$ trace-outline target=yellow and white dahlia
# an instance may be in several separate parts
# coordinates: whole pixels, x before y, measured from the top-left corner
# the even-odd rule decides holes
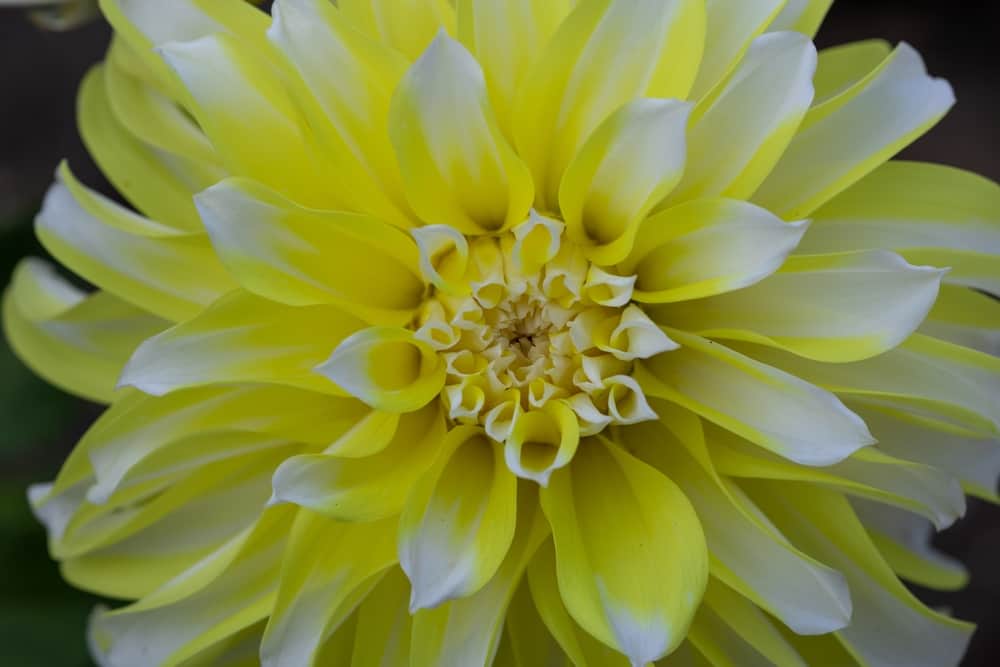
[[[270,15],[239,0],[101,0],[115,34],[107,59],[89,73],[80,90],[80,129],[92,155],[134,211],[88,190],[63,166],[36,222],[39,239],[57,260],[98,289],[82,292],[37,258],[22,263],[3,301],[6,335],[27,363],[62,388],[111,405],[86,434],[54,482],[29,492],[65,576],[75,586],[132,604],[95,612],[89,638],[101,666],[209,665],[324,666],[749,665],[938,666],[958,663],[972,628],[919,604],[896,576],[941,589],[962,585],[963,569],[927,546],[927,534],[963,514],[964,491],[995,500],[1000,414],[1000,305],[983,292],[1000,293],[1000,187],[947,166],[886,161],[940,119],[954,101],[949,84],[929,77],[914,49],[871,40],[817,53],[811,41],[830,0],[276,0]]]

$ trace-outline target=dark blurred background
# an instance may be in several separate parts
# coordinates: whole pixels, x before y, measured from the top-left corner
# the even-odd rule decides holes
[[[85,619],[96,600],[67,586],[47,556],[43,530],[30,515],[24,496],[27,484],[51,479],[75,441],[100,409],[50,387],[27,371],[0,339],[0,665],[7,667],[83,667],[89,665],[84,642]],[[100,21],[66,33],[41,32],[17,11],[0,8],[0,284],[5,285],[16,262],[26,254],[46,256],[32,235],[31,222],[59,160],[67,157],[81,180],[111,195],[110,189],[84,151],[74,121],[76,87],[86,70],[103,56],[111,32]],[[912,0],[837,0],[816,40],[821,47],[873,37],[909,42],[922,53],[932,73],[950,79],[959,100],[952,113],[929,134],[904,152],[903,157],[951,164],[1000,180],[1000,124],[997,113],[1000,91],[995,71],[1000,62],[995,56],[996,16],[987,10],[989,2],[924,2]],[[972,500],[966,517],[936,539],[940,548],[965,562],[971,570],[971,585],[958,593],[917,592],[931,605],[950,608],[956,616],[979,624],[964,666],[1000,666],[1000,518],[1000,509]]]

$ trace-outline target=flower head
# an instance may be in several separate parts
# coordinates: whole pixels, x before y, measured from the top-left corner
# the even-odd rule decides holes
[[[539,656],[579,665],[698,661],[719,664],[943,665],[959,660],[971,628],[920,605],[896,576],[939,588],[961,585],[963,571],[926,546],[926,530],[947,525],[964,511],[963,490],[993,499],[997,462],[1000,306],[979,291],[1000,292],[993,255],[1000,253],[999,187],[958,169],[886,160],[936,122],[954,101],[948,83],[929,77],[913,49],[866,41],[817,54],[810,39],[830,2],[659,0],[276,0],[270,16],[238,0],[106,0],[100,4],[116,32],[107,60],[92,71],[80,90],[81,133],[98,163],[138,213],[86,189],[64,165],[37,221],[38,236],[56,258],[99,289],[82,293],[37,259],[21,265],[3,303],[8,338],[37,371],[75,393],[110,403],[51,484],[33,487],[30,497],[68,580],[83,588],[135,603],[94,614],[90,641],[101,665],[327,664],[522,665]]]

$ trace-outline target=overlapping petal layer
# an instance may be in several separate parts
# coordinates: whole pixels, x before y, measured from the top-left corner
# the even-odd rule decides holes
[[[818,53],[811,41],[830,0],[276,0],[270,17],[240,0],[101,0],[116,34],[108,58],[82,85],[80,126],[92,154],[135,212],[87,189],[63,166],[37,221],[38,235],[53,257],[99,289],[88,294],[36,259],[22,264],[4,298],[5,332],[24,360],[60,387],[112,405],[83,438],[53,483],[33,487],[29,498],[71,583],[134,604],[93,616],[90,642],[101,667],[148,665],[514,665],[956,665],[969,627],[921,607],[896,577],[943,588],[961,584],[963,572],[923,543],[930,526],[944,527],[964,512],[963,490],[995,501],[1000,455],[999,307],[997,184],[952,168],[885,160],[930,127],[953,102],[948,84],[929,77],[914,50],[868,41]]]

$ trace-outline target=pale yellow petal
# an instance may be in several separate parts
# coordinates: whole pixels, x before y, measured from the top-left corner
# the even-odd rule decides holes
[[[862,360],[892,349],[916,330],[934,304],[943,272],[935,268],[912,266],[896,254],[883,251],[793,256],[776,273],[748,288],[700,300],[660,305],[651,309],[650,314],[656,321],[680,327],[706,337],[749,341],[776,346],[809,358],[832,363]]]
[[[289,307],[237,290],[216,302],[192,319],[181,323],[146,341],[138,348],[126,366],[120,380],[120,386],[133,386],[149,394],[160,395],[179,389],[210,384],[238,382],[271,382],[336,394],[341,391],[331,381],[313,370],[330,354],[337,343],[364,326],[362,322],[331,306]]]
[[[870,39],[836,46],[824,49],[819,52],[816,74],[813,81],[816,92],[814,103],[818,105],[844,92],[861,80],[880,64],[891,53],[891,47],[888,42],[878,39]]]
[[[525,219],[532,204],[534,190],[529,172],[500,131],[490,105],[482,72],[474,57],[460,44],[443,34],[436,38],[399,84],[390,109],[389,130],[400,166],[405,192],[414,211],[426,224],[447,224],[464,233],[481,233],[509,227]]]
[[[554,533],[559,590],[570,614],[588,633],[627,656],[633,665],[642,665],[670,653],[681,643],[702,596],[708,573],[708,556],[700,523],[687,498],[667,477],[602,438],[583,442],[570,467],[554,475],[549,486],[541,490],[542,506]]]
[[[805,465],[829,465],[874,442],[862,420],[847,408],[833,394],[773,366],[768,366],[721,345],[681,331],[668,330],[668,334],[683,347],[641,363],[636,376],[647,395],[665,399],[678,404],[775,453]]]
[[[786,223],[765,210],[747,203],[728,199],[701,199],[669,208],[646,219],[639,228],[632,251],[619,268],[623,273],[636,275],[634,300],[644,303],[664,303],[704,297],[745,287],[761,280],[778,269],[806,231],[806,222]]]
[[[441,30],[454,34],[456,21],[454,8],[448,0],[340,0],[339,7],[345,17],[366,33],[390,46],[412,60],[417,59]]]
[[[228,179],[197,195],[195,201],[221,260],[245,288],[261,296],[291,305],[335,304],[367,320],[395,324],[407,323],[422,300],[425,286],[419,275],[417,246],[405,233],[379,220],[362,215],[309,209],[299,206],[260,184],[242,179]]]
[[[944,115],[954,102],[954,95],[948,82],[928,76],[922,58],[908,45],[902,44],[868,76],[843,93],[809,111],[795,137],[773,170],[753,196],[753,201],[788,219],[805,216],[887,160],[926,131]]]
[[[611,112],[638,96],[685,99],[695,78],[703,48],[705,29],[705,9],[702,0],[584,0],[561,24],[546,49],[531,68],[518,93],[513,112],[513,132],[518,150],[530,167],[536,190],[536,206],[543,210],[555,210],[563,172],[592,132]],[[594,76],[595,71],[614,72],[614,76]]]
[[[685,134],[690,105],[675,100],[641,99],[627,104],[609,116],[590,136],[567,168],[559,189],[559,204],[569,239],[584,247],[589,258],[602,265],[612,265],[622,260],[628,254],[639,225],[648,212],[666,196],[680,180],[686,156]]]
[[[322,664],[316,659],[323,639],[333,634],[360,602],[375,587],[384,571],[396,562],[394,521],[390,519],[368,523],[341,523],[307,510],[299,510],[291,527],[288,548],[283,559],[277,595],[260,648],[261,667],[309,667]]]
[[[399,534],[399,560],[412,585],[410,611],[437,606],[446,601],[474,594],[495,574],[510,546],[515,531],[517,478],[504,466],[502,445],[491,441],[476,427],[458,426],[441,443],[442,452],[437,462],[419,481],[408,498],[400,519]]]
[[[50,265],[39,259],[29,258],[18,263],[3,299],[3,326],[8,344],[32,370],[60,388],[93,401],[108,402],[114,399],[117,380],[125,363],[139,344],[169,326],[168,322],[128,304],[105,292],[86,293],[62,279]]]
[[[787,0],[782,10],[769,27],[770,31],[791,30],[796,31],[811,37],[815,35],[828,11],[833,4],[833,0]]]

